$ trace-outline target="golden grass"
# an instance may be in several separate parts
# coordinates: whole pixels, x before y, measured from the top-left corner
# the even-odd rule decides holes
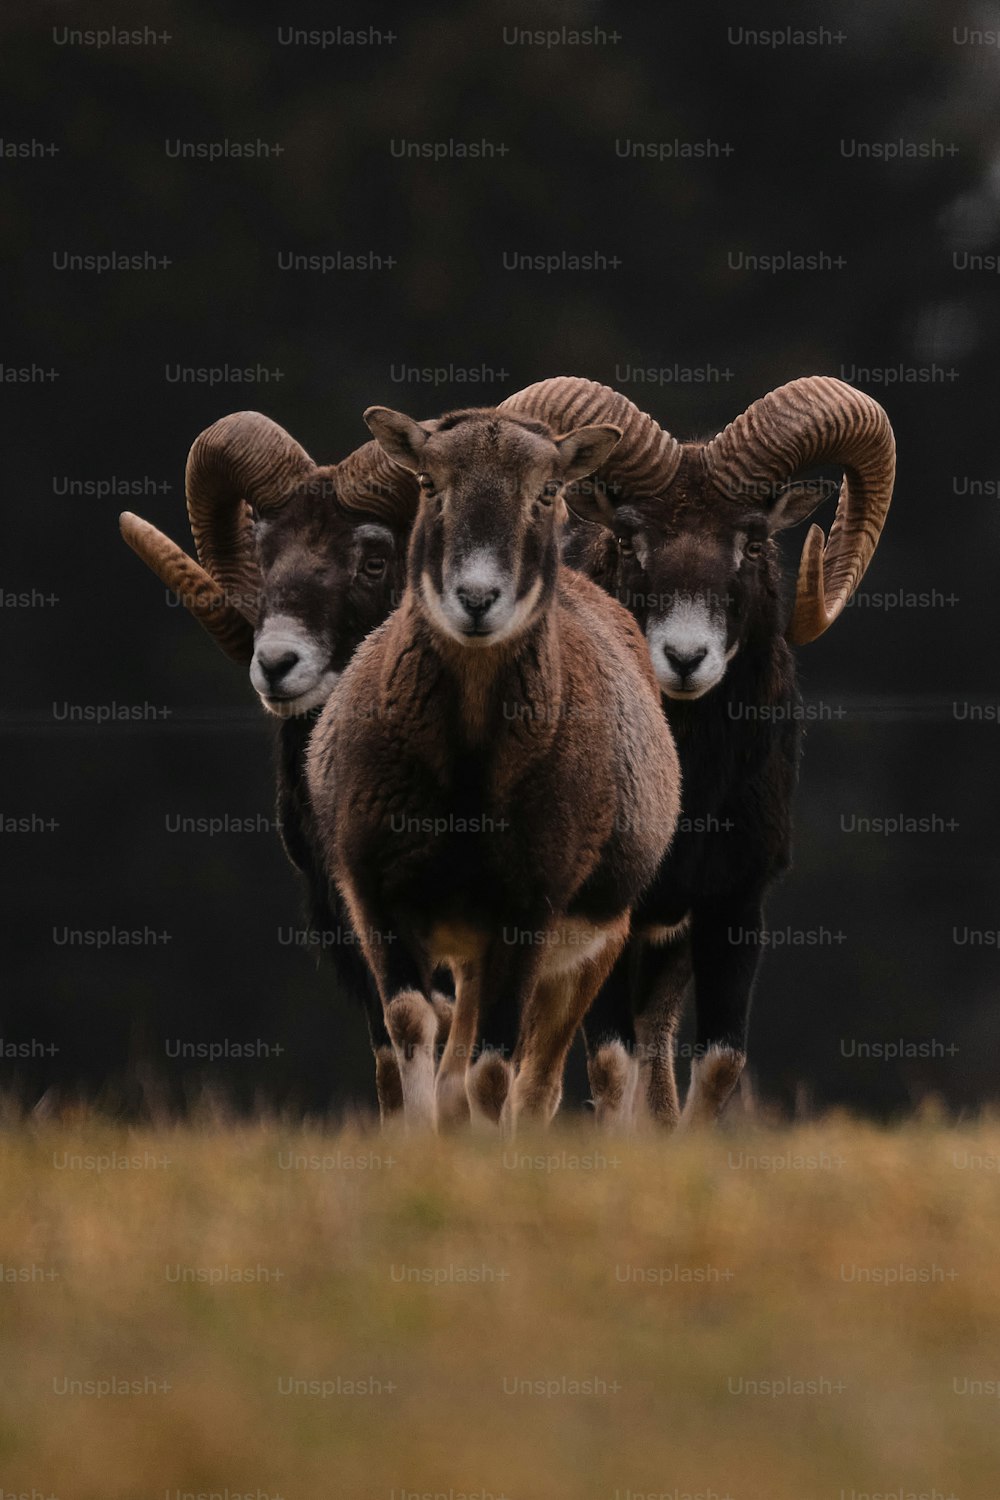
[[[313,1497],[506,1496],[510,1500],[630,1500],[651,1495],[807,1500],[893,1491],[986,1500],[1000,1493],[1000,1399],[1000,1258],[1000,1125],[913,1124],[888,1132],[837,1117],[785,1132],[613,1141],[578,1123],[512,1145],[476,1138],[421,1140],[259,1123],[131,1130],[87,1117],[71,1123],[12,1124],[0,1137],[0,1318],[3,1324],[0,1490],[83,1500],[209,1492],[308,1500]],[[101,1394],[70,1382],[136,1381],[139,1394]],[[790,1391],[746,1382],[807,1382]]]

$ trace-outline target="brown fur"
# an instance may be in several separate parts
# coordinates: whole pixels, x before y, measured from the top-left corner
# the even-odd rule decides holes
[[[683,1127],[710,1125],[714,1123],[731,1097],[741,1077],[745,1063],[745,1051],[727,1047],[713,1047],[703,1056],[695,1060],[692,1066],[691,1083],[680,1122]]]
[[[510,1088],[511,1068],[508,1062],[495,1053],[486,1053],[477,1058],[469,1070],[467,1083],[469,1100],[474,1116],[478,1116],[485,1123],[496,1125],[500,1123]]]
[[[401,1113],[403,1109],[403,1095],[398,1064],[393,1049],[389,1046],[380,1046],[375,1050],[376,1086],[381,1120],[384,1126],[393,1116]]]
[[[444,1047],[436,1080],[436,1115],[439,1128],[465,1124],[471,1116],[466,1089],[466,1074],[476,1045],[479,1011],[478,984],[478,968],[474,963],[467,963],[455,965],[456,997],[452,1021]]]
[[[596,1123],[604,1129],[629,1129],[635,1122],[639,1076],[639,1062],[620,1041],[601,1045],[588,1061],[588,1075],[591,1083]]]
[[[432,991],[430,999],[435,1013],[437,1023],[436,1046],[438,1052],[442,1052],[447,1044],[453,1020],[454,1010],[454,1003],[446,996],[437,991]]]
[[[673,1053],[680,1015],[679,1008],[665,1018],[643,1015],[636,1019],[637,1048],[640,1061],[640,1096],[650,1119],[656,1124],[671,1130],[677,1123],[681,1112],[675,1074]]]
[[[518,1051],[519,1068],[508,1100],[508,1110],[512,1123],[521,1112],[547,1124],[556,1112],[561,1097],[563,1072],[569,1048],[586,1012],[624,947],[628,933],[629,920],[626,912],[606,930],[606,941],[600,952],[577,968],[541,978],[522,1019],[522,1039]]]
[[[400,941],[366,945],[366,956],[378,980],[393,1040],[407,1046],[408,1033],[391,1019],[396,994],[426,993],[433,964],[448,962],[460,981],[441,1077],[452,1079],[467,1070],[476,1035],[515,1058],[516,1076],[506,1106],[512,1120],[522,1109],[548,1120],[558,1103],[562,1067],[574,1030],[626,938],[629,910],[655,871],[673,833],[680,803],[677,759],[643,638],[629,614],[590,581],[558,565],[558,507],[542,511],[533,496],[560,469],[560,456],[576,434],[555,442],[537,427],[473,412],[463,424],[441,422],[448,459],[448,511],[425,497],[411,544],[407,590],[401,608],[361,646],[324,711],[310,743],[308,780],[328,869],[343,892],[359,934],[391,931]],[[495,642],[464,644],[438,618],[457,548],[500,546],[517,582],[517,628]],[[457,1109],[457,1091],[448,1084],[449,1109]],[[437,601],[427,602],[428,577]]]
[[[429,1124],[433,1122],[434,1106],[434,1051],[437,1023],[433,1007],[419,991],[401,989],[385,1002],[385,1019],[398,1064],[405,1120],[410,1124]]]

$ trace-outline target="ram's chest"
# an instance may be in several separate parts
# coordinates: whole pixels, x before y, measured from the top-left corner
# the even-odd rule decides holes
[[[519,911],[563,896],[581,852],[567,835],[578,776],[568,777],[561,748],[571,736],[557,714],[545,709],[553,694],[538,654],[526,650],[497,673],[484,652],[482,672],[473,658],[463,674],[443,670],[433,654],[415,645],[400,651],[392,668],[382,679],[378,714],[363,728],[364,746],[342,746],[341,758],[348,780],[339,784],[347,864],[374,872],[387,900],[465,920],[473,911]]]
[[[656,920],[673,920],[673,914],[703,897],[718,897],[739,889],[762,888],[788,866],[791,834],[791,800],[795,770],[780,744],[750,771],[743,768],[737,755],[713,760],[706,748],[680,742],[683,785],[681,814],[671,848],[642,903],[644,911],[656,913]],[[732,738],[738,742],[738,727]]]
[[[412,761],[396,784],[396,795],[381,798],[382,807],[378,827],[369,822],[371,837],[363,859],[368,868],[377,868],[384,896],[395,904],[456,921],[474,921],[483,913],[493,923],[502,911],[521,912],[545,900],[553,883],[552,860],[546,857],[547,825],[552,822],[553,808],[543,806],[543,789],[522,782],[503,790],[498,787],[497,764],[485,753],[470,749],[449,761],[444,777],[433,772],[425,762]]]

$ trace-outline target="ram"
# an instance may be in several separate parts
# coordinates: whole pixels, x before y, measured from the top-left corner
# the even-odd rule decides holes
[[[557,437],[546,424],[488,410],[459,411],[424,425],[385,408],[370,408],[365,418],[390,457],[420,475],[421,499],[410,547],[406,590],[400,608],[359,649],[328,702],[309,744],[306,776],[330,875],[341,891],[379,986],[400,1072],[407,1121],[445,1126],[474,1116],[512,1126],[521,1112],[546,1122],[559,1104],[565,1055],[574,1033],[626,940],[631,906],[656,871],[672,836],[680,803],[677,757],[642,637],[628,613],[585,577],[561,566],[562,487],[596,469],[620,435],[608,424],[584,426]],[[432,969],[443,962],[456,981],[455,1015],[436,1078],[434,1063],[436,1016],[429,997]],[[400,938],[390,946],[370,941],[369,934],[389,931]]]
[[[633,916],[634,938],[592,1007],[585,1024],[598,1115],[613,1120],[640,1064],[646,1075],[643,1091],[656,1118],[673,1125],[680,1114],[673,1065],[676,1029],[684,996],[694,983],[697,1044],[683,1120],[710,1121],[722,1110],[744,1068],[749,1007],[764,933],[763,902],[769,886],[791,861],[792,805],[800,748],[801,705],[792,645],[810,643],[830,627],[847,605],[873,555],[892,496],[896,448],[887,415],[875,400],[832,377],[806,377],[769,392],[708,443],[680,443],[619,393],[592,382],[567,377],[541,383],[518,395],[518,410],[554,425],[611,421],[622,429],[623,439],[590,485],[566,493],[578,520],[569,531],[565,556],[627,605],[644,633],[680,757],[684,788],[683,818],[670,852]],[[776,534],[806,517],[823,497],[822,489],[792,482],[807,469],[833,463],[844,471],[830,540],[813,524],[803,547],[790,622],[783,601]]]
[[[260,413],[240,412],[223,418],[201,434],[190,449],[185,488],[198,562],[149,523],[127,512],[120,517],[123,538],[178,597],[229,657],[248,670],[263,707],[282,719],[277,744],[277,808],[283,843],[290,860],[305,878],[309,923],[335,967],[342,991],[363,999],[376,1057],[376,1080],[383,1119],[400,1105],[398,1080],[377,994],[355,943],[346,942],[345,915],[330,890],[316,846],[304,775],[304,756],[319,710],[360,642],[400,601],[405,578],[405,553],[419,495],[415,478],[370,441],[336,465],[319,467],[281,427]],[[439,974],[436,997],[440,1027],[438,1045],[442,1045],[450,1019],[450,979]]]
[[[319,863],[302,762],[317,713],[362,639],[389,614],[402,593],[406,545],[418,498],[416,481],[370,441],[337,465],[318,467],[286,431],[260,413],[244,412],[224,417],[200,435],[191,448],[185,477],[188,509],[198,562],[145,520],[126,512],[120,519],[123,538],[185,605],[231,659],[246,667],[263,705],[279,718],[277,789],[278,815],[286,852],[306,879],[311,927],[325,938],[323,950],[334,964],[340,990],[365,1009],[376,1061],[376,1082],[383,1119],[400,1108],[398,1076],[378,994],[346,924],[346,916]],[[438,1001],[442,1028],[447,1026],[448,1007]]]

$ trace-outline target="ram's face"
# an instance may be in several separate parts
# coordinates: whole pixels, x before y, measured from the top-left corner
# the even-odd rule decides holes
[[[619,561],[618,596],[644,629],[653,665],[662,693],[673,699],[698,699],[718,684],[744,642],[746,627],[761,591],[775,588],[766,514],[717,500],[707,507],[692,503],[666,511],[662,504],[626,505],[617,510],[614,531]]]
[[[379,407],[366,415],[373,432],[390,456],[418,474],[422,498],[410,556],[410,578],[426,618],[444,635],[471,648],[494,645],[520,633],[539,615],[552,595],[559,561],[559,536],[566,513],[562,492],[566,483],[593,471],[618,440],[618,429],[592,426],[555,438],[543,424],[476,410],[454,413],[434,423],[422,424]]]
[[[528,624],[551,594],[557,566],[559,517],[563,510],[557,449],[550,438],[510,422],[469,421],[433,435],[420,458],[421,515],[415,552],[422,606],[433,623],[445,634],[470,646],[492,645],[516,634]]]
[[[317,494],[315,485],[292,497],[281,509],[255,522],[255,543],[262,584],[250,671],[251,681],[266,708],[282,718],[303,713],[326,702],[341,673],[364,638],[385,619],[399,601],[405,542],[384,524],[340,506],[328,481]]]

